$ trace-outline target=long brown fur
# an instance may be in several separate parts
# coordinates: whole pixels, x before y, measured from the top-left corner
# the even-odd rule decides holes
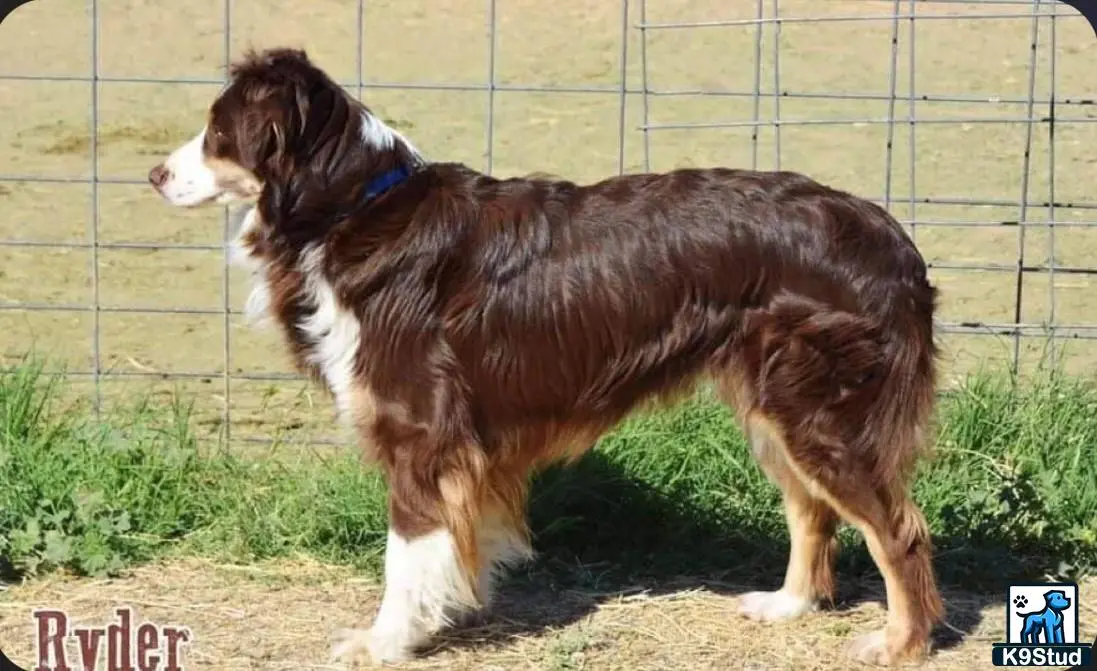
[[[407,539],[444,527],[454,536],[471,587],[487,561],[482,534],[492,524],[526,543],[525,502],[529,472],[550,461],[577,457],[619,421],[649,401],[678,399],[702,379],[714,379],[743,421],[768,434],[755,443],[765,469],[791,501],[790,524],[805,534],[805,574],[788,577],[812,598],[829,599],[833,591],[833,534],[839,517],[864,531],[888,584],[891,610],[885,645],[861,646],[860,657],[882,662],[921,657],[942,608],[932,573],[930,533],[906,486],[933,409],[936,353],[932,327],[936,297],[920,253],[883,208],[795,173],[714,168],[616,176],[586,186],[551,178],[494,178],[460,164],[424,162],[400,144],[385,152],[362,142],[360,116],[369,110],[341,90],[301,52],[280,49],[250,54],[232,68],[233,81],[211,108],[206,154],[251,171],[262,185],[257,207],[260,223],[245,242],[268,269],[272,309],[298,366],[323,381],[308,357],[312,345],[297,326],[311,311],[299,262],[306,247],[322,249],[322,275],[361,326],[355,369],[358,397],[355,420],[363,445],[388,476],[392,527]],[[413,175],[374,200],[363,203],[361,190],[374,176],[403,164]]]

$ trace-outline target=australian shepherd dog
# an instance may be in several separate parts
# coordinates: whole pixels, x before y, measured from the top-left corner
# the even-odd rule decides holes
[[[760,466],[782,492],[792,544],[783,587],[741,596],[741,613],[765,621],[796,617],[833,598],[836,525],[844,521],[860,531],[886,584],[888,615],[885,629],[862,635],[848,647],[853,658],[877,664],[924,660],[942,605],[933,571],[931,539],[923,515],[909,495],[909,482],[932,419],[937,355],[932,324],[937,300],[923,257],[884,208],[796,173],[713,168],[615,176],[585,186],[558,178],[495,178],[458,163],[434,162],[335,82],[300,50],[280,48],[248,53],[232,66],[228,83],[212,103],[201,131],[149,172],[150,183],[169,204],[183,207],[246,200],[234,251],[255,277],[247,311],[267,315],[281,330],[295,365],[327,390],[367,456],[385,474],[389,495],[384,597],[370,629],[344,631],[334,646],[335,657],[364,649],[376,663],[406,660],[443,628],[488,605],[497,570],[531,555],[525,510],[530,474],[550,462],[574,460],[635,409],[680,399],[701,382],[711,383],[738,418]]]

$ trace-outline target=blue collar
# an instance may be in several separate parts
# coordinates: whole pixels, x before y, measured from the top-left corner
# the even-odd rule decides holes
[[[361,204],[365,205],[385,192],[403,182],[411,175],[411,170],[405,166],[402,165],[398,167],[385,172],[372,179],[368,185],[361,199]]]

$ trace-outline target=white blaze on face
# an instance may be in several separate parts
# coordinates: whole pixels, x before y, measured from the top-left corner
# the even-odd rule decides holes
[[[226,191],[219,186],[216,174],[207,164],[204,158],[203,147],[206,131],[204,127],[197,136],[171,153],[164,163],[164,167],[168,170],[168,177],[159,190],[172,205],[188,207],[198,205],[214,199],[223,199]]]

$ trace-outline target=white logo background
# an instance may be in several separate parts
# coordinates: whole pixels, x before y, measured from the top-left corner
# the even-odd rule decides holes
[[[1038,585],[1017,585],[1009,587],[1009,598],[1007,604],[1007,630],[1009,643],[1022,643],[1022,635],[1025,615],[1044,611],[1047,606],[1044,596],[1046,592],[1054,590],[1062,591],[1070,602],[1069,607],[1062,611],[1063,619],[1064,644],[1074,644],[1078,642],[1078,587],[1074,584],[1058,584],[1051,583]],[[1039,645],[1047,644],[1042,635],[1037,639]],[[1016,605],[1019,600],[1023,605]]]

